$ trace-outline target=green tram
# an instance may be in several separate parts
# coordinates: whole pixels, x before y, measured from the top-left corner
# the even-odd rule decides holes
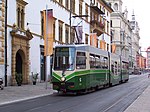
[[[107,51],[102,50],[88,45],[59,45],[55,47],[55,50],[53,60],[53,66],[52,77],[53,89],[58,91],[67,92],[76,92],[74,93],[82,92],[86,92],[104,87],[108,87],[111,86],[125,82],[127,82],[129,78],[128,63],[128,59],[122,57],[118,55],[110,53]]]

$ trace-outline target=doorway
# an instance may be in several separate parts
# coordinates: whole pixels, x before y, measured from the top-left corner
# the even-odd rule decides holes
[[[22,66],[23,62],[22,58],[20,54],[20,49],[16,54],[16,73],[18,73],[22,74],[22,68],[23,64]]]

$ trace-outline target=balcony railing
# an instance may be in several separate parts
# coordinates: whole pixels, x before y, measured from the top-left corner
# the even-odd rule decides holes
[[[105,14],[104,11],[103,11],[96,6],[95,5],[91,5],[90,8],[94,10],[99,14],[105,15],[103,14]]]
[[[102,29],[104,29],[105,25],[104,22],[99,22],[96,20],[91,20],[91,22],[90,22],[93,27],[98,27]]]

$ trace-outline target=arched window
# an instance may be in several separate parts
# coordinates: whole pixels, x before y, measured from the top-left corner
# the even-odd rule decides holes
[[[18,8],[17,11],[17,22],[19,28],[20,26],[20,8]]]
[[[28,3],[22,0],[16,0],[17,4],[16,2],[17,7],[16,5],[17,9],[16,10],[17,22],[18,28],[23,29],[24,29],[24,23],[25,25],[24,21],[25,23],[25,7]]]
[[[113,4],[110,3],[108,3],[111,8],[111,6]]]
[[[117,10],[118,10],[118,4],[116,2],[114,5],[114,9]]]
[[[21,28],[24,29],[24,10],[22,8],[21,13]]]

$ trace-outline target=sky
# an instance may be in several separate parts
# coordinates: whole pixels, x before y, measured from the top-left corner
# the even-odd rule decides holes
[[[140,30],[139,35],[140,33],[140,43],[139,41],[141,48],[142,46],[141,50],[144,51],[150,46],[150,26],[149,28],[150,22],[150,12],[149,14],[150,6],[148,0],[141,0],[143,1],[139,0],[122,0],[123,4],[123,9],[124,11],[125,7],[127,7],[128,13],[128,19],[131,20],[131,16],[133,12],[134,9],[135,18],[139,25]]]

